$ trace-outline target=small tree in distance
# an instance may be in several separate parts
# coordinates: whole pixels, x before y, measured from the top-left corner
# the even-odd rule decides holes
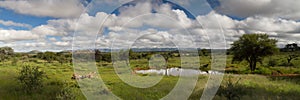
[[[235,41],[230,49],[233,55],[233,62],[236,61],[240,62],[244,60],[246,60],[249,64],[249,66],[252,73],[256,68],[257,61],[258,62],[262,62],[263,57],[269,56],[275,54],[273,53],[278,52],[278,48],[276,46],[277,40],[273,39],[270,39],[268,35],[266,34],[244,34],[243,36],[238,39],[240,40]]]
[[[300,56],[299,53],[299,48],[298,44],[295,43],[291,44],[287,44],[284,48],[285,51],[288,52],[287,58],[286,56],[288,66],[291,66],[292,65],[291,61],[296,58]]]
[[[0,47],[0,62],[5,61],[3,60],[8,59],[14,55],[14,50],[10,47]]]

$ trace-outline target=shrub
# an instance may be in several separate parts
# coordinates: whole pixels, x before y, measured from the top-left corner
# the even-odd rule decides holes
[[[10,63],[14,66],[16,66],[18,62],[18,60],[15,56],[13,59],[12,57],[12,62]]]
[[[217,93],[217,95],[226,97],[227,99],[228,100],[240,100],[241,96],[246,95],[246,92],[244,88],[238,83],[240,79],[234,83],[231,79],[231,77],[229,77],[229,79],[223,87],[223,85],[221,86],[220,87]]]
[[[268,66],[272,66],[273,67],[277,65],[277,61],[274,59],[269,59],[268,64]]]
[[[59,100],[75,100],[76,98],[76,96],[74,92],[75,91],[74,86],[75,86],[73,83],[73,85],[69,83],[65,83],[63,86],[63,87],[59,93],[57,94],[56,98]]]
[[[35,66],[34,67],[29,65],[23,65],[21,71],[20,69],[19,76],[17,78],[20,82],[21,83],[23,88],[26,93],[30,93],[41,89],[43,86],[43,79],[46,77],[44,72],[42,71],[40,71],[39,67]]]

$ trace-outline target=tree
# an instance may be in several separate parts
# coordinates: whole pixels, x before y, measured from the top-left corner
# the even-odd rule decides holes
[[[140,59],[141,58],[138,52],[134,52],[131,48],[129,51],[129,58],[132,59]]]
[[[43,57],[45,61],[46,60],[49,64],[50,63],[56,59],[56,56],[54,52],[46,51],[48,52],[45,52]]]
[[[206,49],[201,49],[201,55],[204,56],[208,56],[208,50]]]
[[[101,51],[98,49],[96,49],[95,52],[95,60],[96,62],[100,62],[101,58],[102,59],[101,55]]]
[[[292,52],[300,50],[299,49],[299,48],[298,44],[294,43],[290,44],[285,45],[284,50],[288,52]]]
[[[257,61],[258,62],[262,62],[263,57],[267,56],[272,55],[278,51],[278,49],[276,46],[277,40],[273,39],[269,39],[269,36],[266,34],[244,34],[243,36],[238,39],[240,40],[235,41],[230,49],[233,55],[233,62],[236,61],[240,62],[244,60],[246,60],[249,64],[250,70],[253,72],[256,68]]]
[[[288,52],[288,54],[286,58],[288,63],[288,65],[292,65],[291,62],[293,59],[299,57],[298,50],[299,52],[299,46],[295,43],[291,44],[288,44],[284,47],[284,51]]]
[[[1,47],[0,50],[0,61],[2,61],[11,57],[14,55],[14,50],[10,47]]]
[[[172,56],[172,53],[170,52],[165,52],[161,54],[165,59],[166,63],[165,64],[166,71],[165,69],[165,75],[167,75],[168,64],[169,58],[173,57]]]

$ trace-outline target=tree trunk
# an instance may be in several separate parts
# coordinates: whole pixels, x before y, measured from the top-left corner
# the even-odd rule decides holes
[[[250,58],[248,61],[250,65],[251,74],[252,73],[255,71],[256,67],[257,60],[256,57],[253,56],[251,57]]]
[[[287,67],[290,67],[291,64],[290,63],[292,59],[291,57],[287,59],[288,63]]]
[[[249,63],[250,65],[249,66],[252,74],[253,71],[252,68],[253,64],[252,66],[252,61],[250,59]]]
[[[253,63],[253,71],[255,71],[257,62],[255,60]]]
[[[251,60],[249,63],[251,65],[249,65],[251,72],[252,74],[254,70],[255,72],[256,66],[256,62]]]
[[[164,66],[166,66],[165,75],[167,76],[168,63],[168,61],[166,61],[166,65]]]

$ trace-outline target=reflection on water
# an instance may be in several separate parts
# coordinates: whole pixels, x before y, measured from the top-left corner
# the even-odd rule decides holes
[[[180,75],[185,76],[196,75],[215,74],[222,74],[221,72],[217,71],[204,71],[192,69],[188,69],[176,68],[169,68],[169,70],[168,68],[166,73],[166,71],[165,69],[161,69],[159,70],[155,69],[143,70],[136,70],[135,72],[139,74],[152,74],[165,75],[167,73],[167,75],[170,76],[178,76]]]

